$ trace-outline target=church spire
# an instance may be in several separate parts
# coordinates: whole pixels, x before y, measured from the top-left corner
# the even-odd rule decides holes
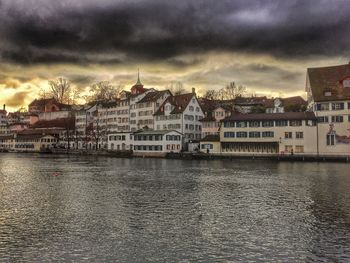
[[[138,69],[138,74],[137,83],[134,85],[142,85],[141,81],[140,80],[139,67]]]

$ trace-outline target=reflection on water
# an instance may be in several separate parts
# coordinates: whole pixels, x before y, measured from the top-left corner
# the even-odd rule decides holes
[[[191,161],[156,159],[123,159],[95,157],[11,154],[0,154],[0,262],[70,261],[85,262],[162,262],[265,261],[269,262],[350,261],[350,176],[348,164],[316,163],[285,163],[241,160]]]

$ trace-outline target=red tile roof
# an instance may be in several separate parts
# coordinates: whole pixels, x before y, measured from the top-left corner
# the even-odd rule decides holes
[[[332,66],[328,67],[310,68],[307,69],[307,73],[313,98],[315,102],[325,101],[342,100],[350,100],[350,88],[343,88],[341,81],[345,78],[350,76],[350,64],[346,64],[344,65]],[[330,96],[326,96],[326,92],[330,92]]]

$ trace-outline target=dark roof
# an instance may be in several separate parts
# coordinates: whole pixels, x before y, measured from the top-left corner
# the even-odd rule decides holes
[[[220,136],[218,135],[209,135],[205,136],[202,140],[201,138],[201,142],[205,142],[208,141],[206,142],[213,141],[220,141]]]
[[[39,106],[44,107],[48,102],[53,101],[57,103],[57,101],[53,98],[49,98],[47,99],[36,99],[29,104],[28,106]]]
[[[0,114],[1,113],[6,115],[7,113],[7,111],[5,110],[0,110]]]
[[[0,135],[0,140],[2,140],[13,139],[14,137],[14,135],[12,134],[8,135]]]
[[[318,102],[322,101],[345,100],[350,100],[350,88],[343,88],[341,81],[345,78],[350,76],[350,64],[341,65],[328,67],[310,68],[307,69],[308,78],[310,83],[311,90],[314,101]],[[331,92],[330,96],[325,96],[325,92]]]
[[[145,95],[145,97],[144,97],[139,101],[137,103],[149,102],[153,102],[157,100],[164,94],[168,92],[171,96],[171,92],[168,90],[161,90],[163,91],[158,91],[150,92]]]
[[[281,100],[283,104],[284,107],[286,107],[294,105],[306,106],[307,104],[307,102],[300,96],[292,96],[294,97],[281,98]]]
[[[164,106],[167,102],[174,106],[174,108],[170,114],[174,114],[181,113],[186,109],[193,96],[195,96],[195,94],[193,93],[189,93],[185,94],[177,95],[173,96],[169,96],[160,107],[156,113],[153,115],[164,115]]]
[[[205,117],[200,120],[202,122],[207,122],[216,121],[216,120],[211,114]]]
[[[286,112],[284,113],[272,113],[250,114],[232,114],[231,116],[224,119],[223,122],[228,121],[244,121],[265,120],[316,120],[315,114],[312,112]]]
[[[38,129],[29,129],[18,132],[17,134],[39,134],[52,135],[56,135],[63,131],[64,129],[62,128],[42,128]]]
[[[54,136],[50,134],[17,134],[16,138],[14,139],[39,139],[45,136]]]
[[[267,107],[268,107],[272,104],[273,106],[273,99],[270,99],[265,96],[260,96],[262,97],[239,97],[235,98],[234,103],[235,105],[248,106],[261,105]]]
[[[34,128],[63,128],[68,129],[66,128],[73,129],[74,129],[75,125],[75,118],[73,117],[69,117],[71,118],[63,118],[51,120],[40,120],[38,121],[30,127]]]

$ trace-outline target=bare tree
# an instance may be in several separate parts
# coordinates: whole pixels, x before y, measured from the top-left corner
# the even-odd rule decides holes
[[[58,101],[59,103],[63,103],[68,104],[72,102],[70,100],[72,91],[71,86],[69,80],[64,78],[59,78],[55,80],[49,80],[50,92],[45,96],[52,97]]]
[[[102,81],[97,83],[96,83],[91,86],[89,91],[92,95],[85,97],[88,102],[98,101],[111,100],[118,98],[122,90],[122,86],[120,85],[116,86],[112,85],[109,81]]]
[[[226,87],[220,90],[221,92],[221,97],[222,99],[231,100],[235,99],[235,98],[243,96],[246,92],[246,87],[242,85],[237,86],[235,82],[230,82]]]
[[[166,89],[170,90],[170,92],[174,95],[180,95],[186,93],[186,91],[182,82],[178,81],[171,81],[166,87]]]
[[[221,96],[220,91],[212,90],[206,90],[204,94],[203,93],[203,98],[211,100],[216,100],[221,99]]]

